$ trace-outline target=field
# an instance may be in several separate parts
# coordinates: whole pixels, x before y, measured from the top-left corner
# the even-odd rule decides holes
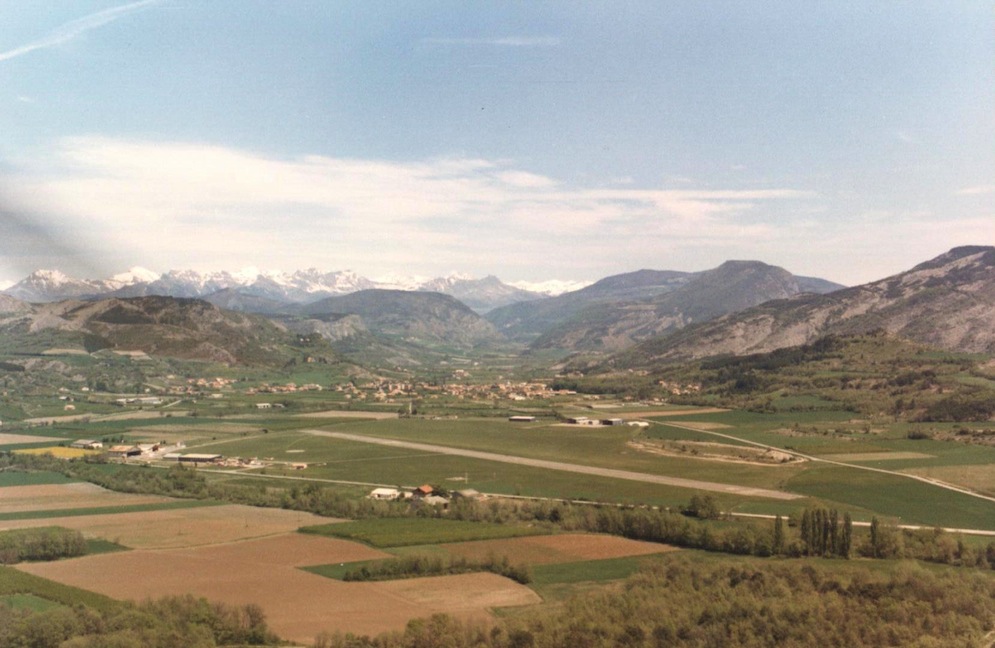
[[[77,559],[18,565],[21,580],[34,575],[51,581],[31,581],[10,591],[0,587],[0,595],[35,594],[10,600],[17,605],[41,609],[78,588],[115,599],[132,600],[187,593],[233,604],[255,603],[263,607],[271,628],[284,638],[307,643],[323,630],[369,634],[402,629],[409,620],[441,612],[483,623],[492,623],[494,608],[534,605],[544,600],[534,590],[494,574],[483,573],[367,583],[345,583],[301,569],[318,565],[361,563],[405,553],[431,550],[470,558],[492,554],[539,566],[563,565],[558,570],[546,570],[537,586],[544,596],[565,595],[577,581],[602,581],[625,577],[637,564],[636,559],[672,550],[668,547],[610,536],[582,534],[540,535],[537,528],[416,518],[340,522],[293,511],[226,505],[192,508],[5,521],[7,529],[56,524],[82,531],[97,552]],[[94,505],[133,505],[147,497],[118,494],[84,483],[42,484],[2,487],[0,495],[26,513],[61,512],[70,502],[85,511]],[[297,533],[298,526],[314,526],[323,533]],[[370,544],[398,547],[389,553]],[[168,498],[147,498],[152,504]],[[588,562],[593,569],[584,577]]]

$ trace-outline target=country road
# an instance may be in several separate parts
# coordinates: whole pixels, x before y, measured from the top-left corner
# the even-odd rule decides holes
[[[417,450],[438,454],[460,456],[483,460],[618,479],[744,496],[751,496],[782,500],[800,499],[802,495],[780,491],[673,477],[621,470],[508,455],[420,443],[379,438],[354,434],[316,430],[305,430],[308,434],[333,438],[343,440]]]
[[[805,460],[900,477],[917,481],[979,499],[994,502],[995,498],[971,490],[934,479],[887,469],[833,460],[805,454],[800,452],[745,439],[729,434],[679,424],[674,422],[652,421],[654,424],[682,429],[735,441],[766,449],[785,453]]]

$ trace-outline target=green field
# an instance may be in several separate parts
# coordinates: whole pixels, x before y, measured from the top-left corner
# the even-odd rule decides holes
[[[15,486],[28,486],[71,483],[76,481],[59,473],[49,472],[21,472],[8,471],[4,472],[0,472],[0,487]]]
[[[154,503],[119,506],[97,507],[70,509],[62,509],[0,513],[0,521],[22,520],[114,514],[172,510],[219,505],[219,502],[200,500],[180,500],[172,502]]]

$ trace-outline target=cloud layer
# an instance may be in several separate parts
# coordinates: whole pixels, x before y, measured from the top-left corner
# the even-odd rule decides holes
[[[559,256],[574,276],[596,256],[615,261],[681,245],[728,246],[738,239],[777,236],[771,226],[747,217],[762,206],[810,199],[809,193],[788,188],[720,191],[577,187],[497,161],[468,158],[449,158],[401,162],[308,156],[284,160],[230,148],[193,143],[137,141],[94,137],[65,139],[57,149],[9,183],[21,204],[40,214],[59,214],[66,232],[75,232],[101,248],[143,250],[159,263],[231,263],[235,258],[275,266],[377,266],[380,270],[441,264],[447,267],[527,267]]]

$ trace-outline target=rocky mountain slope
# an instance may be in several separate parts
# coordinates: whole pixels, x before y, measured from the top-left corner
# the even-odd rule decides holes
[[[693,323],[705,321],[775,299],[784,299],[814,289],[823,291],[842,287],[830,282],[794,276],[786,270],[757,261],[728,261],[715,269],[691,275],[686,282],[671,291],[643,300],[596,304],[589,306],[572,318],[541,336],[532,346],[538,348],[561,348],[573,350],[621,350],[645,339],[675,331]]]
[[[738,355],[763,352],[809,343],[828,334],[853,334],[881,330],[905,339],[952,351],[995,353],[995,247],[968,246],[956,248],[908,271],[874,282],[821,295],[806,295],[770,302],[708,322],[688,327],[674,334],[645,341],[615,359],[618,366],[644,366],[658,362],[670,362],[726,354]]]
[[[0,332],[5,346],[24,352],[42,352],[51,348],[72,349],[91,352],[107,349],[113,351],[141,351],[149,355],[229,363],[278,364],[290,361],[303,354],[314,355],[316,349],[296,349],[296,336],[263,317],[225,311],[205,301],[167,297],[142,297],[125,299],[115,298],[93,301],[74,300],[29,306],[27,310],[0,317]],[[326,360],[335,358],[335,353],[326,345],[317,350]]]
[[[489,323],[467,306],[453,297],[439,293],[372,289],[337,297],[330,297],[300,308],[299,313],[306,317],[327,319],[331,315],[357,315],[369,331],[378,335],[420,345],[443,345],[467,348],[500,342],[501,337]]]
[[[693,274],[673,271],[640,270],[635,272],[610,276],[582,289],[546,299],[514,304],[492,310],[485,317],[504,335],[516,341],[531,342],[547,331],[562,324],[590,306],[651,297],[669,292],[685,284]]]
[[[843,287],[821,279],[794,276],[785,270],[756,261],[730,261],[715,269],[697,273],[645,270],[609,277],[581,290],[538,302],[517,304],[493,311],[486,316],[504,334],[516,340],[531,342],[534,348],[559,348],[573,350],[618,350],[645,339],[770,300],[810,291],[825,292]]]

